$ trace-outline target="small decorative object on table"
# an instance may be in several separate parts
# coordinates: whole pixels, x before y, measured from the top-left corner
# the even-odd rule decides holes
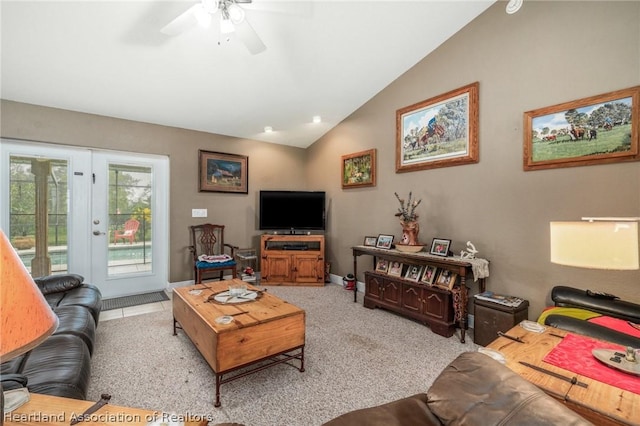
[[[467,241],[467,250],[461,250],[460,255],[461,259],[475,259],[478,252],[475,247],[471,242],[472,241]]]
[[[420,251],[424,246],[420,244],[418,239],[419,229],[418,216],[415,212],[416,207],[421,203],[421,200],[412,200],[412,194],[410,191],[408,200],[405,205],[405,200],[400,198],[396,191],[395,195],[400,203],[400,207],[395,215],[395,216],[400,217],[400,222],[403,229],[403,234],[400,242],[396,246],[397,250],[415,252]],[[407,246],[418,246],[421,248],[417,250],[402,250]]]

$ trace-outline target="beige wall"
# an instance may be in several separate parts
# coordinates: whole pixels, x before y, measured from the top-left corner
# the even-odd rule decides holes
[[[306,175],[305,171],[306,151],[302,149],[187,130],[42,107],[2,100],[2,137],[86,147],[167,155],[170,159],[170,249],[169,282],[178,282],[192,279],[192,271],[187,247],[189,243],[188,226],[205,221],[227,225],[224,241],[243,247],[259,247],[256,213],[257,194],[260,189],[306,189]],[[198,192],[198,149],[247,155],[249,159],[249,191],[248,195],[202,192]],[[208,219],[191,218],[191,208],[208,208]]]
[[[171,164],[170,282],[191,279],[185,248],[188,244],[187,226],[198,221],[189,217],[191,208],[209,208],[210,220],[229,225],[228,240],[236,244],[257,246],[256,195],[259,189],[311,189],[328,191],[327,259],[332,263],[332,273],[342,276],[352,271],[351,246],[361,243],[364,236],[387,232],[400,236],[394,191],[406,196],[410,190],[423,201],[419,208],[422,241],[430,242],[433,237],[452,238],[452,249],[458,253],[470,239],[492,266],[487,288],[524,297],[531,301],[529,315],[533,320],[547,303],[551,286],[559,284],[608,291],[639,303],[640,273],[580,270],[549,264],[548,229],[549,220],[574,220],[584,216],[640,216],[640,164],[631,163],[523,172],[522,167],[522,112],[640,84],[640,2],[527,2],[515,16],[504,14],[504,1],[495,5],[364,105],[307,150],[3,101],[2,106],[2,136],[65,144],[170,155]],[[480,160],[478,164],[399,174],[395,173],[395,110],[476,81],[480,82]],[[197,193],[197,149],[249,155],[249,195]],[[374,147],[378,152],[378,184],[374,188],[342,190],[340,184],[340,156]],[[361,258],[361,270],[368,260]]]
[[[333,270],[341,276],[352,270],[351,246],[362,242],[364,236],[390,233],[401,236],[401,229],[394,215],[398,206],[393,192],[406,196],[410,190],[423,201],[419,208],[422,241],[428,243],[435,237],[452,239],[452,250],[459,253],[470,239],[483,257],[491,261],[488,289],[523,296],[531,301],[529,316],[534,320],[548,301],[551,287],[559,284],[608,291],[640,303],[640,273],[590,271],[554,265],[549,262],[549,220],[577,220],[583,216],[640,216],[640,164],[630,163],[524,172],[522,166],[523,112],[568,101],[640,84],[640,2],[525,2],[520,12],[511,16],[504,12],[505,2],[497,3],[354,113],[309,149],[309,183],[319,185],[327,175],[335,177],[324,184],[332,206],[328,234],[328,250]],[[397,109],[435,96],[475,81],[480,82],[479,130],[480,160],[478,164],[395,174],[395,113]],[[376,147],[378,154],[377,187],[342,190],[339,181],[341,155]],[[361,258],[363,267],[369,259]]]

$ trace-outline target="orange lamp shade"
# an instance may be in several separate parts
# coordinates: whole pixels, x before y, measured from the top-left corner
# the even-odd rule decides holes
[[[14,250],[4,232],[0,229],[0,351],[0,362],[5,362],[36,347],[57,329],[58,323],[58,318],[51,309],[41,292]]]

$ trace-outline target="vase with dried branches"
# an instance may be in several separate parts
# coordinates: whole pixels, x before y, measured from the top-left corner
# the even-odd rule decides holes
[[[421,200],[412,199],[412,192],[409,192],[409,197],[406,202],[396,193],[394,193],[400,203],[400,207],[395,215],[400,218],[400,223],[403,229],[403,235],[400,243],[404,245],[415,246],[421,246],[418,240],[419,228],[419,223],[417,222],[418,216],[415,211],[417,207],[421,202]]]

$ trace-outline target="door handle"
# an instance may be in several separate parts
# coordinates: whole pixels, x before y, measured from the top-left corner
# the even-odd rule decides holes
[[[106,234],[105,233],[97,230],[94,230],[93,233],[93,235],[97,236],[102,235]]]

